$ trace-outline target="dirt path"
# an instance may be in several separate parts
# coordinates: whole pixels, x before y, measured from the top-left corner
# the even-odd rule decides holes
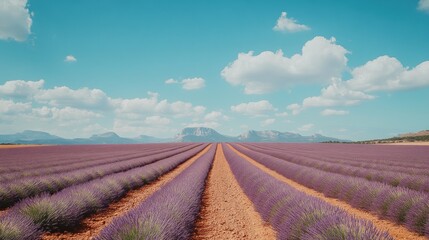
[[[340,200],[333,198],[326,197],[324,194],[311,189],[304,186],[281,175],[250,158],[233,148],[232,148],[235,152],[256,166],[277,179],[284,182],[298,190],[303,192],[311,196],[316,197],[330,204],[338,207],[359,218],[368,220],[373,222],[375,227],[381,230],[388,231],[391,236],[398,240],[404,240],[408,239],[417,240],[423,240],[427,239],[423,236],[420,236],[416,233],[410,231],[404,227],[396,224],[387,220],[379,219],[377,216],[370,213],[353,207],[349,204]],[[227,146],[231,147],[230,145]]]
[[[131,191],[118,201],[113,203],[107,208],[83,220],[80,228],[73,232],[57,233],[47,233],[43,235],[42,239],[47,240],[88,240],[95,236],[117,216],[121,215],[130,210],[158,190],[165,184],[170,181],[199,158],[202,155],[208,151],[211,145],[209,145],[195,156],[180,165],[171,171],[165,174],[155,181],[140,188]]]
[[[47,146],[49,145],[34,145],[28,144],[30,145],[26,145],[22,144],[24,145],[16,144],[18,145],[12,144],[3,144],[5,145],[0,144],[0,149],[16,148],[32,147],[36,147]]]
[[[264,222],[257,212],[254,209],[252,204],[240,187],[229,167],[222,150],[222,147],[219,143],[216,153],[212,169],[210,171],[203,196],[203,203],[199,218],[196,224],[196,231],[193,236],[193,240],[210,239],[220,239],[224,240],[231,239],[256,239],[260,240],[267,239],[276,239],[275,231],[271,228],[269,224]]]

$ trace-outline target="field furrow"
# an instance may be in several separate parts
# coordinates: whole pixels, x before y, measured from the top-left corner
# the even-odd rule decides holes
[[[381,219],[377,216],[365,211],[355,208],[349,204],[345,202],[335,198],[330,198],[325,196],[324,194],[307,187],[287,178],[284,176],[271,169],[270,169],[242,153],[236,149],[232,148],[234,152],[251,163],[255,166],[277,179],[308,195],[315,197],[329,204],[337,207],[341,209],[358,218],[364,219],[372,222],[376,228],[382,231],[387,231],[390,235],[396,239],[409,239],[422,240],[427,239],[423,236],[421,236],[416,233],[409,230],[403,226],[394,223],[388,220]]]
[[[124,214],[145,200],[155,192],[160,189],[187,168],[199,158],[208,151],[211,146],[210,144],[203,150],[185,162],[181,164],[174,169],[158,178],[157,180],[142,187],[132,190],[116,202],[114,202],[104,209],[86,218],[82,221],[81,225],[69,232],[51,233],[45,233],[41,238],[45,240],[55,240],[59,239],[68,240],[89,240],[98,235],[101,229],[112,222],[113,219]]]
[[[192,238],[193,240],[212,239],[268,239],[276,239],[275,233],[268,223],[264,222],[257,212],[254,209],[252,203],[241,189],[230,169],[223,152],[222,146],[219,143],[212,168],[206,183],[206,188],[203,195],[202,207],[199,218],[196,224],[196,230]]]

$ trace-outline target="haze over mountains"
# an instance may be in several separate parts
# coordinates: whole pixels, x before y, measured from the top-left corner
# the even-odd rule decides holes
[[[121,144],[144,143],[178,142],[299,142],[303,143],[308,142],[345,141],[348,141],[316,134],[309,136],[303,136],[296,133],[282,132],[271,130],[259,131],[251,130],[234,137],[221,134],[214,130],[214,129],[202,127],[197,127],[195,128],[185,128],[178,134],[171,138],[159,138],[143,135],[136,138],[125,138],[118,136],[115,132],[110,132],[94,135],[88,138],[83,138],[67,139],[44,132],[27,130],[20,133],[3,135],[0,135],[0,143],[34,144]]]

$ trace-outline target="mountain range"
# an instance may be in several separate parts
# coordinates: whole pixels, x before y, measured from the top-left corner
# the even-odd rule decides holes
[[[308,136],[304,136],[296,133],[273,131],[275,130],[256,131],[252,130],[248,131],[235,137],[231,136],[227,136],[219,133],[213,129],[202,127],[197,127],[193,128],[185,128],[178,134],[172,138],[158,138],[144,135],[134,138],[125,138],[120,136],[113,132],[109,132],[94,135],[88,138],[80,138],[68,139],[53,135],[45,132],[28,130],[19,133],[13,134],[0,135],[0,143],[25,144],[124,144],[147,143],[176,142],[298,142],[302,143],[317,142],[339,141],[341,142],[348,141],[325,136],[318,134]]]

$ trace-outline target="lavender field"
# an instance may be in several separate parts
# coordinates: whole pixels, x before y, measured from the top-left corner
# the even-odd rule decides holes
[[[212,235],[211,231],[220,226],[230,232],[240,232],[233,238],[250,240],[253,236],[245,228],[246,222],[257,221],[266,226],[279,239],[424,239],[429,237],[429,148],[422,146],[397,146],[334,144],[227,143],[218,144],[200,143],[71,146],[48,146],[0,149],[0,239],[205,239],[226,237],[221,230]],[[236,195],[250,202],[256,217],[239,220],[237,225],[221,219],[239,219],[239,214],[227,209],[212,211],[209,202],[214,196],[208,191],[220,187],[213,184],[214,179],[229,187],[234,181],[240,187]],[[212,165],[226,160],[228,168],[219,174],[211,174]],[[233,181],[223,177],[228,171],[232,173]],[[222,201],[227,204],[233,200],[225,195]],[[205,222],[208,216],[221,222]]]

